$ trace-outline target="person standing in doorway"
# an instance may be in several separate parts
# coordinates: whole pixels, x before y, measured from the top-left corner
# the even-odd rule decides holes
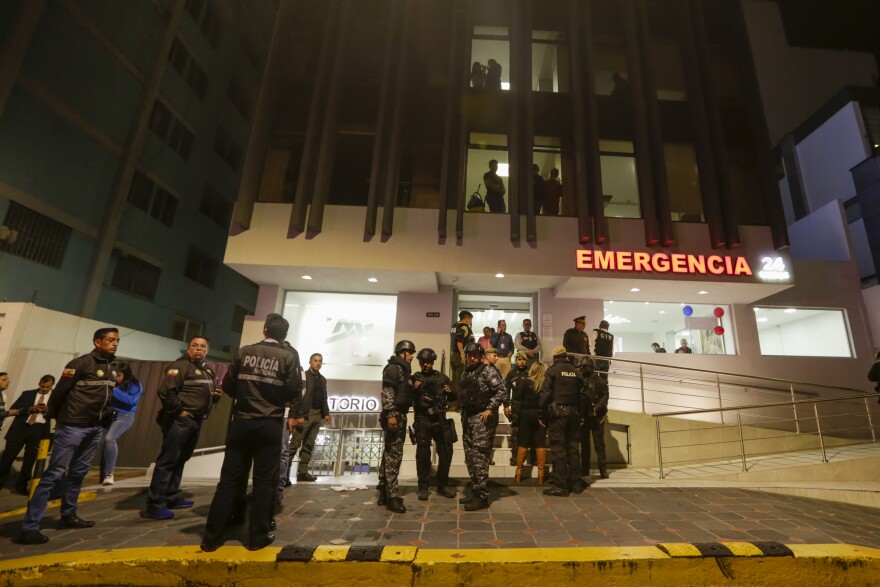
[[[511,358],[514,351],[514,341],[512,337],[506,330],[506,321],[502,319],[497,321],[498,330],[491,336],[491,347],[497,351],[497,362],[494,364],[501,374],[503,379],[511,369]]]
[[[474,342],[473,332],[471,327],[473,319],[473,314],[465,309],[459,312],[459,321],[453,325],[450,354],[451,374],[451,380],[456,391],[465,367],[466,361],[464,348],[471,342]]]
[[[498,161],[494,159],[489,161],[489,170],[483,175],[483,182],[486,187],[486,203],[488,204],[490,212],[499,213],[506,213],[506,207],[504,197],[506,190],[503,181],[497,172],[498,168]]]
[[[579,316],[574,319],[574,326],[565,331],[563,339],[563,346],[568,353],[583,355],[590,355],[588,335],[585,333],[586,321],[586,316]]]
[[[527,318],[522,321],[523,330],[517,334],[514,340],[514,345],[517,351],[525,353],[527,362],[525,368],[530,368],[533,363],[539,360],[542,349],[542,342],[537,333],[532,330],[532,321]]]

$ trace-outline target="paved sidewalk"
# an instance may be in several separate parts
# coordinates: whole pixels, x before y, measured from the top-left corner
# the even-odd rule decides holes
[[[520,485],[493,484],[491,509],[480,512],[464,512],[457,502],[432,493],[429,502],[417,501],[415,487],[405,485],[406,514],[394,514],[375,505],[375,474],[297,485],[286,490],[284,510],[279,513],[276,546],[289,544],[384,545],[411,545],[426,548],[513,548],[595,546],[643,546],[664,542],[775,541],[790,544],[846,543],[880,548],[880,509],[782,495],[740,488],[623,486],[601,481],[580,495],[563,498],[547,497],[531,482]],[[55,530],[59,510],[50,508],[42,524],[51,541],[43,546],[19,546],[9,540],[18,532],[22,515],[0,517],[0,559],[57,552],[152,546],[198,545],[216,481],[184,483],[197,506],[190,510],[178,510],[176,519],[162,522],[142,520],[138,515],[146,500],[141,478],[120,482],[111,491],[96,487],[98,498],[81,504],[79,515],[97,522],[95,528],[82,530]],[[227,545],[237,545],[247,535],[244,527],[229,529]],[[359,483],[370,489],[333,491],[333,482],[355,486]],[[11,494],[4,491],[0,499],[0,511],[10,511]]]

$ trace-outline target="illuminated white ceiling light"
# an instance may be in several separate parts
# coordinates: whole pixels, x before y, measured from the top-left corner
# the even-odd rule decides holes
[[[615,316],[610,314],[605,316],[605,320],[612,324],[617,324],[628,323],[631,321],[621,316]]]
[[[494,276],[497,278],[503,278],[506,276],[502,273],[498,273]]]
[[[762,318],[756,318],[756,321],[759,322],[765,322],[769,319],[765,317],[760,317]]]
[[[784,313],[795,313],[797,310],[793,308],[788,308],[784,310]]]
[[[501,82],[501,89],[504,90],[510,90],[510,83],[508,82]]]
[[[704,290],[700,290],[701,291],[697,292],[698,294],[699,295],[705,295],[709,293],[708,291]]]
[[[312,277],[308,275],[304,275],[303,274],[302,279],[307,280],[312,280]]]
[[[640,288],[638,288],[634,287],[629,290],[632,292],[639,292],[640,290]]]
[[[378,282],[378,279],[374,277],[371,277],[366,280],[371,283],[374,283]]]

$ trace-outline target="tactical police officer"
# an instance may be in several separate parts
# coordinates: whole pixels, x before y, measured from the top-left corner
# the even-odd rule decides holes
[[[591,437],[595,448],[600,476],[603,479],[609,478],[604,437],[608,411],[609,391],[607,379],[597,372],[588,378],[586,390],[588,397],[588,411],[584,419],[584,425],[581,430],[581,475],[590,475],[591,448],[590,443]]]
[[[473,315],[468,311],[464,310],[459,313],[459,321],[453,327],[451,333],[452,337],[451,342],[450,357],[450,361],[452,369],[452,374],[451,378],[453,386],[456,390],[464,370],[466,361],[464,348],[470,343],[474,342],[474,338],[472,328]]]
[[[377,505],[383,506],[395,513],[405,513],[406,509],[399,494],[398,477],[402,461],[407,422],[407,414],[413,400],[413,389],[421,386],[420,382],[411,382],[411,362],[416,352],[415,345],[410,340],[400,340],[395,347],[395,354],[390,357],[382,375],[382,411],[380,417],[380,424],[384,432],[384,447],[379,470],[379,494]]]
[[[268,314],[263,328],[264,340],[258,343],[241,347],[223,380],[222,389],[235,400],[232,409],[232,419],[227,432],[225,454],[216,491],[209,510],[201,547],[205,552],[212,552],[223,544],[222,534],[253,468],[253,495],[249,524],[249,550],[256,550],[266,547],[274,541],[275,535],[271,533],[279,474],[281,443],[285,406],[291,402],[297,411],[302,392],[302,370],[298,353],[291,347],[286,347],[281,343],[287,336],[290,323],[279,314]]]
[[[564,347],[553,348],[554,365],[547,369],[541,388],[539,403],[548,424],[548,432],[550,437],[553,487],[543,491],[545,495],[565,497],[572,492],[580,493],[589,485],[579,477],[580,470],[579,453],[580,428],[583,422],[582,415],[586,413],[587,404],[582,375],[569,361]]]
[[[483,350],[478,343],[470,343],[464,349],[469,364],[463,375],[458,395],[462,418],[463,442],[467,467],[472,481],[472,497],[460,500],[466,511],[473,511],[489,508],[487,484],[493,444],[494,431],[497,426],[497,411],[507,397],[507,392],[497,370],[482,362]]]
[[[605,357],[609,358],[613,356],[614,335],[608,332],[609,324],[606,320],[602,320],[597,328],[592,331],[589,336],[589,345],[593,350],[593,354],[600,357]],[[610,361],[602,359],[596,359],[596,369],[599,374],[607,380],[610,366]]]
[[[517,443],[518,427],[517,415],[519,411],[514,399],[514,391],[517,385],[524,379],[528,377],[528,355],[523,351],[518,351],[515,359],[515,363],[505,379],[505,386],[507,390],[510,407],[505,406],[505,415],[509,419],[510,427],[509,445],[511,450],[510,465],[516,466]]]
[[[421,370],[413,376],[414,381],[419,381],[420,385],[414,394],[414,428],[417,446],[416,459],[419,491],[418,500],[427,500],[429,493],[429,480],[431,469],[431,442],[435,442],[438,461],[436,479],[437,493],[448,498],[454,498],[457,492],[447,486],[452,453],[452,437],[446,417],[447,401],[454,398],[454,391],[447,376],[432,368],[437,356],[433,349],[425,348],[419,351],[417,357]]]

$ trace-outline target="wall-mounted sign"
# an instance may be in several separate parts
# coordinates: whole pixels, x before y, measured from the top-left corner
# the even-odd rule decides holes
[[[770,281],[775,281],[786,280],[790,278],[790,274],[787,269],[783,257],[763,257],[761,260],[761,269],[758,273],[758,277],[763,280]]]
[[[439,318],[440,316],[440,312],[427,312],[426,315],[426,317],[431,318]]]
[[[698,255],[679,253],[655,253],[622,251],[576,250],[576,269],[586,271],[604,271],[662,273],[752,276],[752,271],[745,257],[736,257],[717,255]]]
[[[355,396],[331,396],[328,397],[328,406],[331,412],[381,412],[381,404],[380,399],[375,397]]]

